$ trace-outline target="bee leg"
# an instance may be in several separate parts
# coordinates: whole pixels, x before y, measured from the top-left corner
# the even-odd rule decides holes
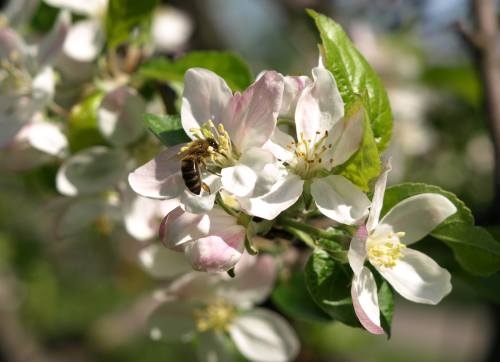
[[[203,190],[209,193],[211,193],[209,186],[205,183],[201,183],[203,184],[201,186]]]

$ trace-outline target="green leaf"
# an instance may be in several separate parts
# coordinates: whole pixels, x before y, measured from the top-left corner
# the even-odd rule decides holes
[[[442,241],[451,248],[456,259],[463,269],[473,274],[484,276],[488,276],[500,270],[500,243],[494,239],[488,231],[483,228],[459,222],[454,222],[441,226],[431,233],[432,236]]]
[[[453,273],[453,277],[454,289],[457,284],[461,287],[466,289],[467,294],[479,297],[500,305],[500,293],[497,292],[500,290],[500,274],[498,273],[492,275],[488,277],[480,277],[472,275],[468,273],[458,271]]]
[[[152,59],[141,66],[139,70],[139,75],[151,79],[161,81],[177,81],[182,82],[184,78],[184,74],[189,68],[198,67],[209,69],[225,79],[230,88],[234,90],[242,90],[248,87],[252,83],[253,79],[252,75],[248,66],[238,55],[230,52],[201,51],[192,52],[179,59],[174,61],[164,58],[158,58]]]
[[[136,30],[147,29],[148,33],[154,9],[158,3],[158,0],[110,0],[109,2],[106,20],[106,34],[109,48],[115,48],[119,45],[129,40],[131,34],[137,34]]]
[[[302,272],[295,272],[288,280],[280,282],[273,292],[271,297],[273,302],[283,313],[292,318],[309,321],[322,322],[328,322],[332,320],[326,313],[321,310],[311,297],[306,288],[304,273]]]
[[[364,122],[364,131],[362,140],[358,151],[345,164],[340,167],[339,174],[344,176],[364,191],[369,191],[370,187],[370,181],[375,178],[378,177],[381,171],[381,164],[376,142],[368,118],[365,114],[363,122]]]
[[[353,45],[339,24],[327,17],[312,10],[308,10],[309,15],[314,19],[322,40],[323,60],[326,68],[331,71],[334,76],[347,109],[356,102],[358,97],[362,97],[370,121],[379,152],[387,147],[392,131],[392,116],[387,93],[379,77],[360,53]]]
[[[186,134],[182,126],[181,120],[179,116],[167,115],[162,116],[148,113],[149,114],[145,114],[145,120],[149,129],[159,138],[161,142],[167,146],[171,146],[186,142],[190,140]]]
[[[95,92],[73,107],[70,113],[68,125],[68,137],[70,148],[72,153],[95,145],[100,145],[107,144],[97,126],[97,110],[104,96],[104,92]]]
[[[470,225],[474,225],[474,218],[469,208],[459,199],[452,193],[444,190],[437,186],[420,183],[403,183],[387,188],[384,197],[384,204],[382,210],[382,215],[386,214],[391,208],[401,201],[411,196],[423,193],[437,193],[443,195],[455,205],[457,209],[456,213],[448,218],[433,231],[436,232],[441,228],[449,224],[459,222]]]
[[[307,262],[305,270],[305,279],[308,290],[316,304],[325,312],[334,319],[355,327],[361,327],[361,326],[354,312],[350,291],[352,276],[351,272],[342,265],[331,259],[327,253],[320,249],[315,249]]]

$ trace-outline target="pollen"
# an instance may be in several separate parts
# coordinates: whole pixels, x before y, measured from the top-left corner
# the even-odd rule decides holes
[[[193,312],[197,330],[201,332],[212,331],[223,332],[228,330],[230,324],[235,316],[235,307],[222,299],[218,299],[202,308],[194,310]]]
[[[404,236],[404,232],[400,232],[396,233],[389,233],[383,238],[379,238],[375,240],[368,238],[368,258],[373,265],[379,266],[387,268],[392,268],[396,265],[397,261],[403,257],[402,250],[406,248],[406,246],[400,242],[400,237]]]

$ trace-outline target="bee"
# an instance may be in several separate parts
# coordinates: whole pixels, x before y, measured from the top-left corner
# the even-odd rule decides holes
[[[200,195],[202,189],[203,189],[209,192],[208,186],[202,182],[201,175],[202,167],[206,167],[206,159],[210,157],[213,153],[218,151],[218,143],[212,138],[205,139],[197,139],[192,141],[184,150],[179,153],[181,165],[181,172],[185,185],[193,194]]]

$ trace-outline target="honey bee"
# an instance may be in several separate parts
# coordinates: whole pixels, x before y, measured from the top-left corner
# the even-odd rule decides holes
[[[212,138],[205,139],[197,139],[192,141],[187,147],[187,148],[179,153],[181,164],[181,173],[186,187],[193,193],[197,195],[201,195],[201,190],[203,189],[209,192],[208,186],[202,182],[201,175],[202,167],[206,167],[206,159],[210,157],[214,151],[218,151],[218,143]]]

